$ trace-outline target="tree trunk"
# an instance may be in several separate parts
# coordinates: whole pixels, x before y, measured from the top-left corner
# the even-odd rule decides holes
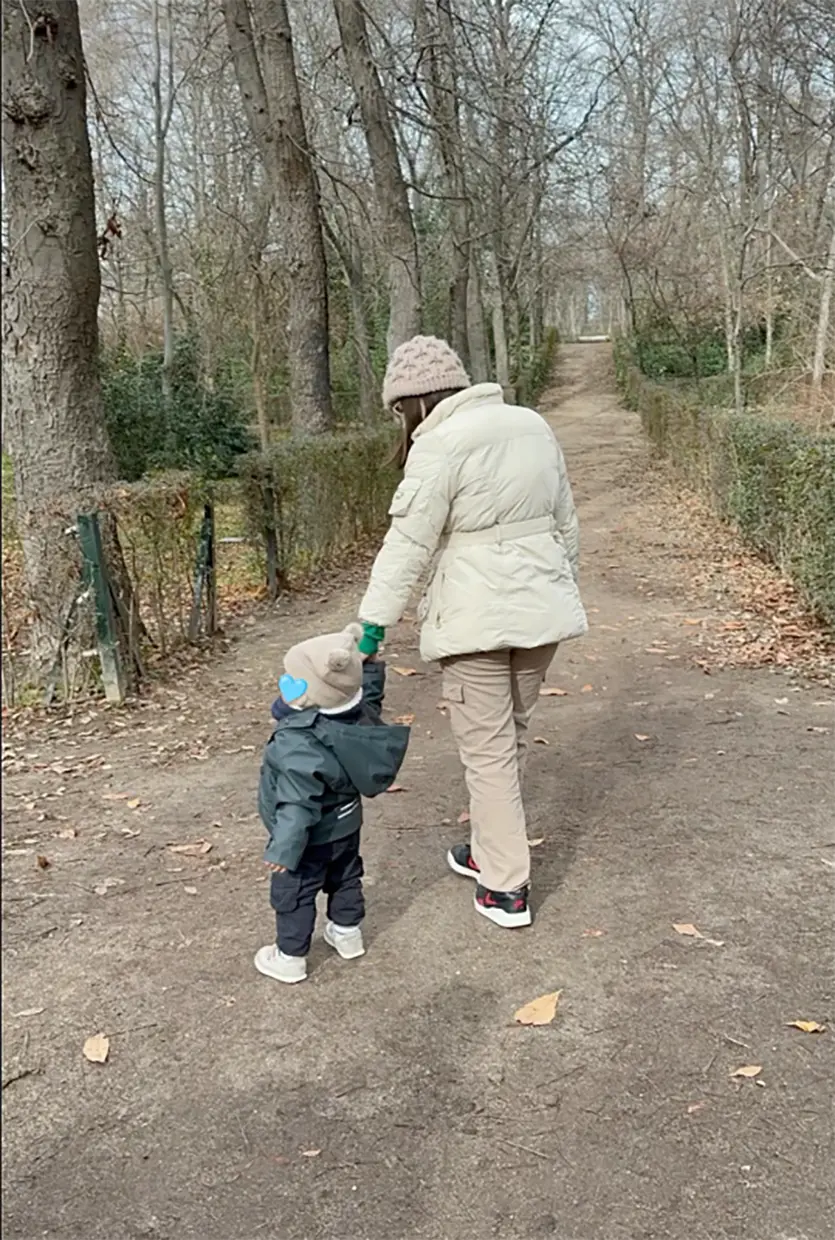
[[[164,103],[162,87],[163,61],[160,22],[159,0],[153,0],[154,70],[152,86],[154,106],[154,197],[157,255],[159,265],[163,323],[163,356],[161,377],[162,395],[166,405],[170,404],[172,396],[172,377],[175,344],[174,325],[174,296],[173,271],[170,256],[166,207],[166,142],[172,114],[174,97],[173,80],[173,26],[170,0],[166,9],[168,95]]]
[[[360,412],[363,420],[369,423],[373,422],[380,407],[380,391],[374,371],[371,349],[371,337],[366,306],[366,290],[362,249],[354,237],[341,238],[336,228],[331,226],[325,217],[324,223],[325,233],[339,258],[345,277],[350,299],[353,341],[359,374]]]
[[[415,9],[416,27],[422,58],[426,63],[427,93],[435,141],[440,155],[448,201],[451,249],[450,278],[450,340],[468,370],[471,366],[468,315],[470,264],[471,203],[466,191],[455,64],[454,32],[449,4],[438,0],[420,0]]]
[[[421,302],[416,237],[406,184],[401,171],[395,133],[382,84],[372,54],[363,7],[359,0],[334,0],[335,10],[349,75],[358,100],[371,164],[379,213],[384,232],[383,247],[389,258],[390,315],[387,341],[389,353],[420,330]]]
[[[822,390],[826,360],[827,346],[831,344],[829,327],[833,289],[835,282],[835,225],[833,225],[828,254],[827,265],[823,273],[822,287],[812,371],[812,390],[818,392]]]
[[[365,284],[361,248],[354,245],[346,273],[348,282],[351,307],[353,338],[359,374],[360,410],[364,422],[373,422],[381,403],[380,393],[373,367],[365,297]]]
[[[80,559],[66,526],[94,502],[97,488],[117,480],[116,462],[104,424],[98,368],[98,307],[100,291],[91,153],[86,125],[85,72],[77,3],[65,0],[31,9],[31,18],[22,4],[6,4],[3,10],[3,166],[9,249],[5,288],[3,385],[6,443],[14,465],[16,518],[22,542],[26,585],[32,609],[31,655],[38,673],[48,669],[56,654],[70,606],[79,585]],[[118,577],[124,566],[110,561]]]
[[[498,263],[495,256],[491,256],[492,266],[489,294],[493,333],[495,376],[495,380],[502,388],[506,397],[510,402],[516,399],[511,383],[506,311],[498,271]]]
[[[489,377],[489,360],[487,338],[485,327],[480,277],[474,249],[471,245],[469,257],[469,270],[467,308],[467,328],[470,375],[474,383],[486,382]]]
[[[258,39],[258,51],[248,0],[222,0],[232,57],[248,120],[269,177],[280,228],[288,292],[288,366],[293,431],[301,435],[327,432],[332,422],[329,357],[327,276],[318,187],[307,141],[286,0],[250,0]]]

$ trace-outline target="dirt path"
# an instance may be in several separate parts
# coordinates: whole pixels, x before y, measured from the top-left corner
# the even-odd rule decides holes
[[[310,982],[292,990],[258,977],[250,958],[273,929],[260,857],[263,832],[253,813],[259,754],[281,651],[290,639],[351,618],[359,588],[252,623],[224,657],[122,717],[99,712],[12,745],[6,774],[4,1064],[5,1238],[220,1240],[534,1240],[827,1240],[833,1234],[831,1110],[834,1029],[811,1035],[787,1026],[793,1020],[835,1021],[832,979],[833,693],[769,670],[706,673],[702,653],[727,621],[724,587],[688,537],[688,509],[658,495],[635,418],[617,406],[606,347],[566,348],[552,410],[582,511],[583,588],[594,632],[561,652],[549,680],[568,694],[542,700],[529,793],[537,921],[530,932],[504,933],[475,917],[470,885],[445,871],[444,848],[458,837],[464,787],[438,705],[439,674],[417,663],[415,630],[407,622],[392,639],[393,663],[417,667],[421,675],[391,680],[388,710],[417,715],[402,791],[371,806],[366,833],[369,955],[344,965],[316,942]],[[524,1001],[562,988],[556,1023],[536,1030],[513,1026],[513,1013]],[[86,1063],[81,1044],[99,1030],[110,1035],[109,1063]],[[204,841],[212,850],[194,858],[170,845]],[[762,1066],[756,1080],[730,1077],[742,1065]],[[706,938],[676,934],[673,923],[694,923]]]

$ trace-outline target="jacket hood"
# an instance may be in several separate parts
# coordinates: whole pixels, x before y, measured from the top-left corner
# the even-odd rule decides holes
[[[374,797],[387,790],[395,779],[405,757],[411,730],[405,726],[363,722],[324,716],[314,708],[307,708],[282,719],[282,728],[288,730],[310,730],[319,742],[328,748],[340,764],[351,783],[359,794],[366,797]]]
[[[388,724],[364,725],[338,721],[320,716],[318,722],[325,725],[316,728],[318,738],[330,748],[358,793],[366,797],[374,797],[387,790],[396,778],[406,754],[410,735],[409,727]]]

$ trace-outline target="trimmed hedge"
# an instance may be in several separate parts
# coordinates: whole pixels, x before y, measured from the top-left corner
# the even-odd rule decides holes
[[[531,350],[528,344],[520,349],[519,372],[516,380],[517,398],[522,404],[528,403],[534,405],[542,394],[552,376],[560,342],[559,333],[556,327],[547,327],[542,343],[536,350]]]
[[[620,341],[615,350],[616,372],[626,405],[640,414],[643,427],[659,453],[670,460],[692,485],[706,492],[718,513],[737,527],[749,544],[794,580],[817,615],[835,630],[835,434],[813,434],[799,425],[750,412],[739,415],[731,411],[700,407],[695,399],[647,379],[634,364],[628,346]]]
[[[347,431],[307,438],[289,436],[275,444],[267,454],[251,453],[239,462],[248,527],[255,538],[275,537],[278,575],[281,585],[291,584],[315,569],[337,562],[340,554],[380,534],[386,527],[388,509],[400,475],[391,460],[397,434],[392,426],[367,430]]]

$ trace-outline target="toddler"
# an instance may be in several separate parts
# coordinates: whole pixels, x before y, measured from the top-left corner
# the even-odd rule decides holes
[[[345,960],[364,955],[361,925],[364,914],[360,836],[363,814],[361,797],[374,797],[390,788],[402,764],[409,741],[409,728],[384,724],[381,715],[385,684],[385,664],[372,658],[364,662],[357,645],[362,637],[361,625],[353,625],[341,633],[319,636],[292,647],[284,659],[285,674],[279,680],[280,695],[271,709],[277,724],[263,756],[259,793],[259,813],[270,836],[263,859],[271,870],[271,904],[276,913],[277,942],[259,949],[254,964],[260,973],[287,984],[303,981],[307,974],[306,961],[315,925],[317,894],[324,890],[328,901],[324,940]]]

